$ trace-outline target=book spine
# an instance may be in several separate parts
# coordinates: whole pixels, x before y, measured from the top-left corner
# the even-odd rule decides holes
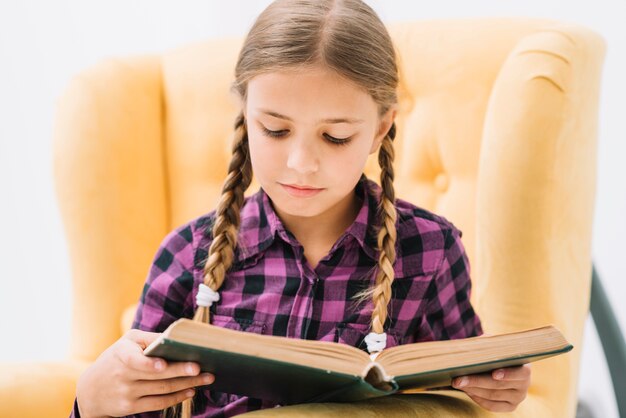
[[[387,396],[397,392],[399,388],[395,381],[387,382],[390,389],[386,390],[378,389],[363,379],[361,379],[343,386],[333,391],[322,394],[307,401],[307,403],[324,402],[350,402],[369,399],[378,397]]]

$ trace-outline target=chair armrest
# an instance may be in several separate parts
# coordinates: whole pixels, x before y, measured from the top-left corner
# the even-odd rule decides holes
[[[160,57],[146,56],[126,59],[107,60],[76,75],[58,101],[54,138],[54,171],[57,199],[64,226],[72,268],[73,299],[72,336],[69,354],[71,358],[94,359],[121,336],[119,320],[124,308],[139,299],[147,271],[159,243],[168,230],[167,216],[163,121],[163,90]]]
[[[597,109],[600,76],[605,48],[603,38],[588,29],[567,24],[556,24],[522,38],[502,66],[491,95],[483,133],[477,195],[476,250],[474,276],[479,278],[474,285],[484,329],[495,334],[549,324],[555,325],[575,348],[571,353],[534,363],[530,393],[541,394],[545,403],[550,405],[554,416],[570,417],[575,415],[577,385],[583,332],[590,294],[591,242],[596,169]]]
[[[87,362],[69,360],[57,362],[6,362],[0,363],[0,416],[5,417],[35,418],[46,417],[68,417],[72,409],[75,397],[76,383],[80,374],[91,364]]]

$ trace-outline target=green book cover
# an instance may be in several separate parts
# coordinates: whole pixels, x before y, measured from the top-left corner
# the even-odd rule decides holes
[[[164,358],[171,361],[193,361],[199,363],[202,371],[212,373],[217,377],[211,386],[213,390],[275,401],[283,405],[312,402],[318,398],[323,399],[325,395],[340,392],[349,387],[359,388],[360,399],[385,395],[391,393],[377,390],[360,376],[347,374],[269,359],[185,344],[165,339],[151,351],[148,355]]]
[[[315,402],[348,402],[389,395],[405,389],[424,389],[449,386],[455,376],[485,372],[497,368],[519,365],[568,352],[573,348],[553,326],[497,336],[410,344],[385,350],[373,360],[363,351],[343,344],[261,335],[225,329],[184,319],[173,324],[143,352],[147,355],[163,358],[169,361],[192,361],[200,364],[202,371],[215,374],[215,382],[210,386],[212,390],[274,401],[282,405]],[[494,355],[501,347],[503,355]]]

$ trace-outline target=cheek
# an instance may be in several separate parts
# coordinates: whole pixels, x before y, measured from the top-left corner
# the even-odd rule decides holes
[[[277,141],[273,141],[269,140],[260,133],[250,132],[249,137],[250,158],[255,175],[263,178],[266,174],[279,169],[282,163],[282,151]]]
[[[369,153],[369,146],[363,143],[359,143],[358,146],[354,146],[347,150],[342,150],[329,157],[329,161],[333,161],[333,167],[340,172],[356,174],[360,176],[366,164]]]

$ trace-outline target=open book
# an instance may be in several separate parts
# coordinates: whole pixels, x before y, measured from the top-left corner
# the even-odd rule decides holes
[[[354,347],[345,344],[263,335],[231,330],[182,318],[173,323],[143,351],[145,355],[159,357],[172,361],[192,361],[200,363],[202,371],[213,373],[216,378],[210,388],[218,391],[274,401],[284,405],[309,402],[330,402],[353,401],[388,395],[409,389],[425,389],[449,386],[453,377],[489,371],[497,368],[519,365],[567,352],[573,348],[555,327],[550,326],[518,332],[491,336],[408,344],[389,348],[374,356]]]

